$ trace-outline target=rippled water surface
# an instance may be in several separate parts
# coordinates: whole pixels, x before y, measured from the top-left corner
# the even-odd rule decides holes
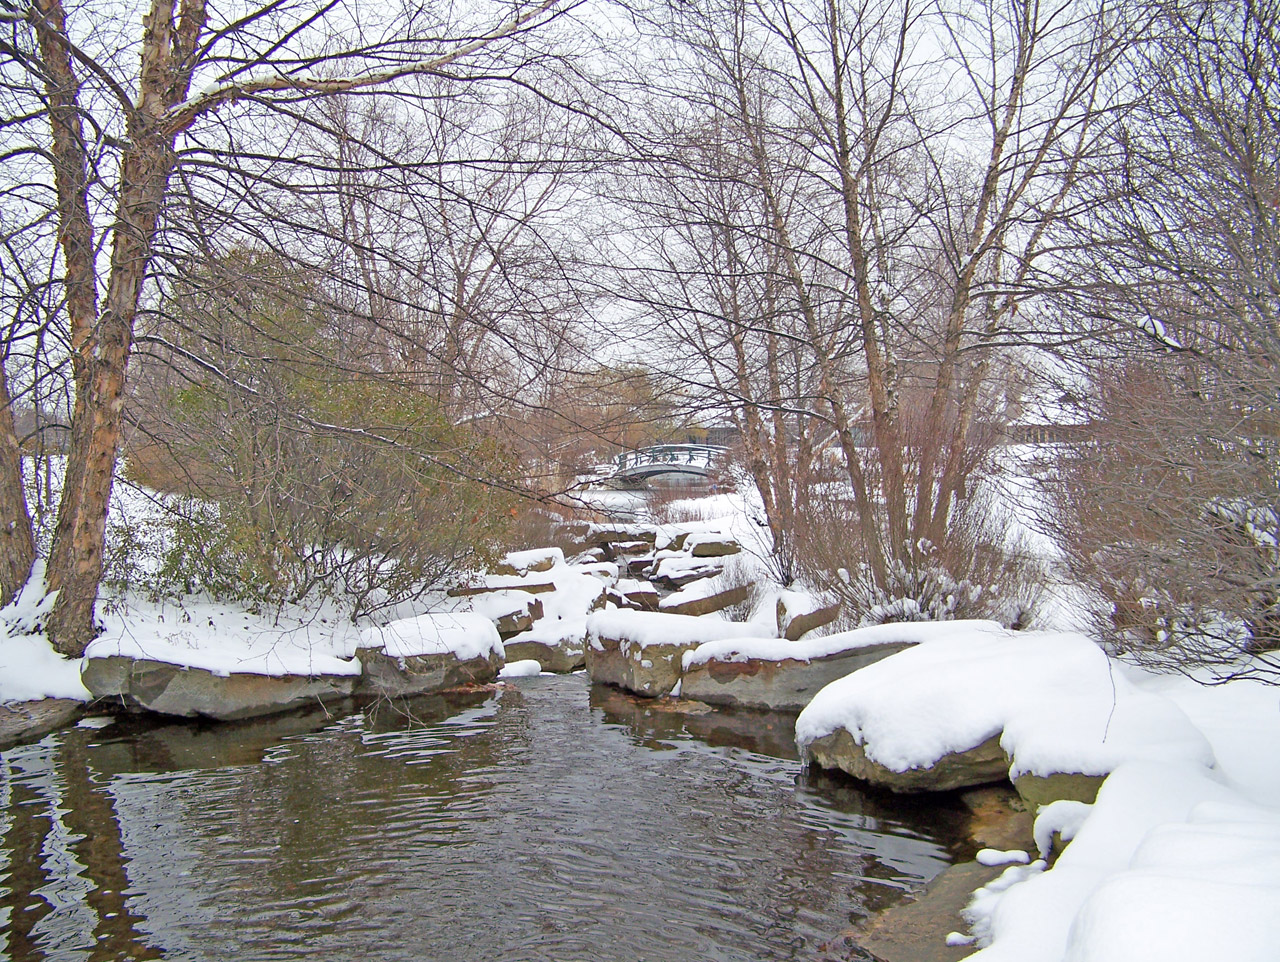
[[[905,809],[899,801],[867,798],[840,781],[800,772],[787,716],[677,712],[589,685],[582,676],[528,678],[501,691],[233,725],[161,725],[142,719],[96,720],[0,755],[0,959],[342,960],[508,960],[693,962],[857,957],[847,932],[858,919],[937,873],[949,862],[959,814],[945,808]]]

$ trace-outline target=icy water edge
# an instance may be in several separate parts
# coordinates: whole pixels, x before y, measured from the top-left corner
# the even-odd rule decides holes
[[[925,805],[862,794],[844,780],[802,770],[791,742],[791,716],[742,712],[688,713],[590,685],[582,675],[523,679],[499,691],[380,704],[347,714],[314,712],[233,725],[158,724],[153,718],[98,719],[0,754],[0,959],[13,960],[509,960],[665,962],[863,958],[852,929],[860,918],[901,898],[962,855],[962,811],[945,800]]]

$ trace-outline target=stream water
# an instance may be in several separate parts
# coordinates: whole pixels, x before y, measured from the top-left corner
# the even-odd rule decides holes
[[[486,692],[294,715],[232,725],[163,724],[144,718],[95,719],[0,755],[0,959],[26,960],[514,960],[664,962],[864,958],[849,930],[857,920],[932,877],[960,853],[963,812],[945,803],[923,807],[861,794],[846,782],[802,770],[791,743],[791,717],[752,713],[684,713],[589,684],[584,676],[543,676]]]

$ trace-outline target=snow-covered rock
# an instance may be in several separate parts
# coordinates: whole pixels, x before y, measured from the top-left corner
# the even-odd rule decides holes
[[[789,641],[777,638],[752,638],[721,640],[706,643],[683,656],[682,696],[707,703],[798,712],[805,708],[817,693],[832,682],[915,644],[922,633],[917,626],[909,624],[876,626],[805,641]]]
[[[680,680],[683,655],[705,641],[746,636],[758,630],[755,626],[671,613],[618,610],[594,613],[587,621],[586,665],[593,681],[614,685],[644,696],[655,697],[669,694]]]
[[[779,637],[794,641],[801,639],[807,633],[829,624],[838,617],[841,609],[838,602],[821,599],[807,592],[788,590],[779,593],[776,602],[776,619]]]
[[[925,628],[935,636],[825,687],[797,719],[797,743],[821,764],[823,757],[837,764],[855,746],[851,775],[910,791],[916,781],[929,782],[923,771],[956,762],[967,753],[978,751],[972,785],[990,779],[998,759],[989,748],[996,745],[1008,758],[1006,771],[1021,793],[1039,805],[1070,786],[1055,775],[1094,776],[1082,781],[1089,802],[1100,778],[1132,758],[1156,758],[1212,764],[1213,756],[1207,741],[1170,700],[1140,690],[1112,668],[1108,657],[1083,635],[967,628],[944,622]],[[836,742],[846,750],[833,754]]]
[[[505,663],[505,651],[497,630],[490,618],[473,612],[427,614],[365,629],[355,653],[364,669],[357,692],[364,694],[395,695],[425,693],[472,683],[485,683],[493,680]]]
[[[219,720],[237,720],[290,710],[307,704],[344,698],[353,694],[360,668],[341,673],[293,674],[268,674],[247,670],[218,670],[173,662],[98,653],[84,659],[81,678],[95,698],[119,699],[124,705],[165,714],[187,717],[201,716]]]
[[[745,602],[749,595],[749,586],[741,583],[728,583],[721,577],[703,579],[690,583],[678,591],[660,600],[658,607],[661,612],[697,616],[715,613]]]

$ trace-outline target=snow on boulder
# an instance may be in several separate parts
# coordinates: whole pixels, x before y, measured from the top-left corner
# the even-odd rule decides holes
[[[1205,738],[1169,699],[1141,691],[1113,669],[1105,653],[1079,634],[980,630],[939,622],[935,637],[836,681],[820,691],[796,721],[797,744],[820,766],[833,767],[897,791],[941,790],[1010,776],[1023,796],[1037,805],[1067,796],[1090,802],[1102,778],[1125,760],[1141,757],[1212,764],[1213,754]]]
[[[798,712],[805,708],[817,693],[833,681],[941,633],[955,630],[1001,631],[996,622],[976,621],[972,622],[886,624],[800,641],[771,638],[724,639],[705,643],[683,655],[682,696],[708,703]]]
[[[544,572],[565,563],[563,551],[557,547],[542,548],[508,552],[502,560],[493,566],[492,574],[523,576],[533,572]]]
[[[758,626],[723,621],[717,618],[655,612],[617,610],[594,613],[588,620],[586,664],[593,681],[614,685],[645,696],[656,697],[669,694],[680,679],[683,654],[706,641],[745,636],[758,632]]]
[[[386,695],[418,694],[466,684],[491,682],[505,663],[505,652],[497,629],[489,618],[474,611],[426,614],[364,629],[355,652],[364,669],[358,693]]]
[[[125,706],[186,717],[202,716],[222,720],[236,720],[284,711],[307,704],[350,696],[361,670],[359,662],[296,646],[281,638],[254,645],[234,636],[225,638],[220,646],[191,647],[173,638],[158,637],[139,630],[135,635],[103,635],[88,646],[81,664],[81,681],[95,698],[119,699]]]

